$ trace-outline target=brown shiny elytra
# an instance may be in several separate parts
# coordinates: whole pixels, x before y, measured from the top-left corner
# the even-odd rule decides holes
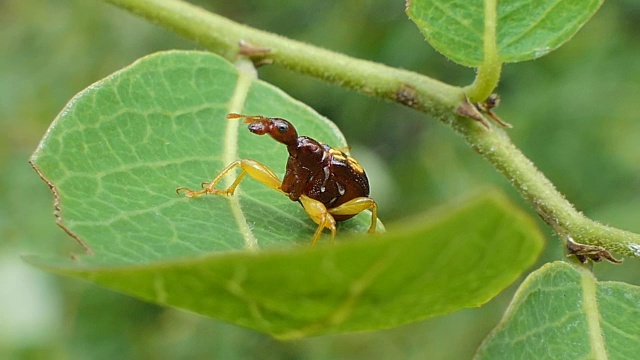
[[[272,138],[286,146],[289,154],[284,177],[281,182],[270,168],[254,160],[244,159],[235,161],[222,170],[212,181],[202,183],[204,189],[197,191],[182,187],[175,189],[178,193],[184,189],[187,197],[195,197],[208,194],[232,195],[243,178],[248,175],[270,187],[285,194],[293,201],[298,201],[318,227],[312,239],[312,245],[316,243],[325,227],[331,231],[332,241],[336,232],[336,221],[346,220],[367,209],[371,209],[372,215],[369,233],[375,232],[377,217],[377,203],[369,197],[369,185],[367,177],[361,165],[353,158],[343,152],[305,136],[299,136],[294,126],[283,118],[270,118],[259,115],[250,116],[231,113],[227,115],[227,119],[244,118],[250,132],[259,135],[269,134]],[[228,189],[220,190],[215,188],[218,182],[235,167],[240,167],[242,171]]]

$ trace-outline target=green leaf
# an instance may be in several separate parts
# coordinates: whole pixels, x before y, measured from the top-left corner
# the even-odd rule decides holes
[[[335,125],[274,87],[256,80],[254,75],[238,71],[233,65],[216,56],[204,53],[171,52],[146,58],[90,87],[76,96],[54,122],[32,159],[32,163],[49,183],[54,185],[60,209],[61,224],[98,255],[90,260],[109,264],[145,262],[223,250],[289,245],[293,242],[308,246],[316,227],[300,206],[279,193],[250,178],[244,180],[234,197],[213,196],[191,199],[175,193],[176,187],[183,186],[199,189],[201,182],[210,180],[232,161],[243,158],[260,160],[282,177],[288,154],[286,148],[267,136],[259,137],[249,132],[240,120],[230,121],[224,117],[230,112],[271,115],[291,119],[299,132],[337,147],[347,147],[344,138]],[[341,225],[338,233],[359,232],[368,229],[371,214],[363,214]]]
[[[458,208],[443,210],[430,221],[421,218],[404,225],[398,225],[383,236],[365,236],[332,246],[302,247],[286,250],[248,251],[211,254],[187,259],[141,264],[113,266],[98,266],[80,261],[34,258],[29,261],[53,272],[86,279],[116,290],[150,301],[188,310],[268,333],[280,338],[296,338],[313,335],[354,331],[368,331],[391,327],[454,311],[462,308],[479,306],[488,301],[517,278],[523,270],[532,264],[542,248],[542,241],[531,220],[495,193],[489,193]]]
[[[476,356],[477,359],[514,359],[518,358],[539,359],[636,359],[640,351],[640,292],[640,287],[618,282],[598,282],[590,271],[561,262],[556,262],[544,266],[530,275],[520,287],[503,319],[481,346]]]
[[[433,47],[452,60],[462,65],[473,67],[477,67],[483,64],[485,59],[491,57],[501,62],[517,62],[537,58],[554,50],[566,42],[583,26],[602,4],[603,0],[499,0],[407,0],[407,12]],[[486,49],[497,52],[497,54],[485,54]]]
[[[542,238],[531,219],[492,191],[459,208],[405,224],[386,234],[360,235],[369,226],[370,214],[362,214],[340,225],[335,245],[324,241],[313,249],[308,244],[316,227],[297,203],[249,178],[243,181],[234,197],[212,196],[190,199],[175,193],[177,185],[195,186],[217,174],[226,164],[238,158],[252,158],[268,165],[282,175],[287,156],[286,149],[267,137],[255,136],[224,117],[230,111],[281,116],[292,120],[300,132],[338,147],[347,145],[335,125],[277,89],[255,79],[251,74],[210,53],[176,51],[149,56],[81,92],[56,119],[31,161],[55,193],[60,226],[91,250],[91,256],[76,256],[73,260],[52,258],[31,258],[33,263],[57,273],[82,278],[152,302],[185,309],[286,338],[327,333],[385,328],[464,308],[483,304],[504,289],[535,261],[541,250]]]

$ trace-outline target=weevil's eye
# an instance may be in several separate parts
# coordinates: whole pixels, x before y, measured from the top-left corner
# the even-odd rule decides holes
[[[295,146],[298,136],[295,127],[286,120],[281,118],[270,118],[269,125],[268,123],[269,128],[268,132],[273,139],[288,146]]]
[[[280,123],[277,124],[277,128],[278,132],[282,134],[286,133],[289,129],[288,125],[285,123],[280,122]]]

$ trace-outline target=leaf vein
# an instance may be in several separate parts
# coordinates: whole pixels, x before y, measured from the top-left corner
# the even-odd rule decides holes
[[[583,309],[585,312],[588,329],[588,334],[590,339],[591,351],[595,359],[608,359],[608,356],[605,347],[600,320],[600,315],[597,302],[596,291],[596,282],[592,275],[586,270],[582,269],[581,280],[583,303]]]
[[[552,5],[542,13],[539,18],[531,22],[529,26],[523,31],[522,31],[516,36],[511,39],[505,43],[501,44],[501,48],[504,49],[508,48],[509,46],[523,38],[538,26],[547,16],[554,8],[560,4],[559,0],[551,4]]]
[[[236,64],[238,72],[238,77],[235,89],[229,103],[229,112],[241,113],[253,80],[258,76],[255,69],[249,60],[243,59]],[[239,195],[237,192],[236,195],[229,198],[230,208],[238,226],[240,232],[244,239],[244,247],[249,250],[256,250],[258,247],[257,240],[250,226],[240,205]],[[223,158],[226,165],[238,159],[238,134],[239,120],[227,120],[226,125]],[[235,170],[231,175],[226,177],[225,180],[227,186],[231,185],[235,176]]]

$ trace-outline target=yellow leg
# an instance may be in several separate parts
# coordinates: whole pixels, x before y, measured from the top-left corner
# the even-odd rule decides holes
[[[336,222],[325,206],[325,205],[318,201],[310,198],[304,195],[301,195],[299,200],[305,210],[311,218],[318,226],[312,240],[312,247],[317,242],[323,231],[326,228],[331,231],[332,241],[335,237],[336,231]]]
[[[208,194],[214,194],[233,195],[237,186],[247,174],[253,178],[261,182],[271,188],[280,191],[281,182],[273,172],[273,171],[263,164],[253,160],[247,159],[235,161],[222,170],[219,175],[214,178],[211,182],[205,182],[201,184],[205,189],[197,191],[184,187],[177,188],[176,193],[184,190],[187,197],[195,197]],[[215,188],[219,181],[235,167],[240,167],[242,171],[234,181],[227,189],[221,190]]]
[[[368,230],[369,233],[374,233],[376,229],[378,208],[377,203],[373,199],[366,197],[359,197],[351,200],[334,208],[329,209],[329,213],[333,215],[355,215],[367,209],[371,209],[372,213],[371,224]]]

